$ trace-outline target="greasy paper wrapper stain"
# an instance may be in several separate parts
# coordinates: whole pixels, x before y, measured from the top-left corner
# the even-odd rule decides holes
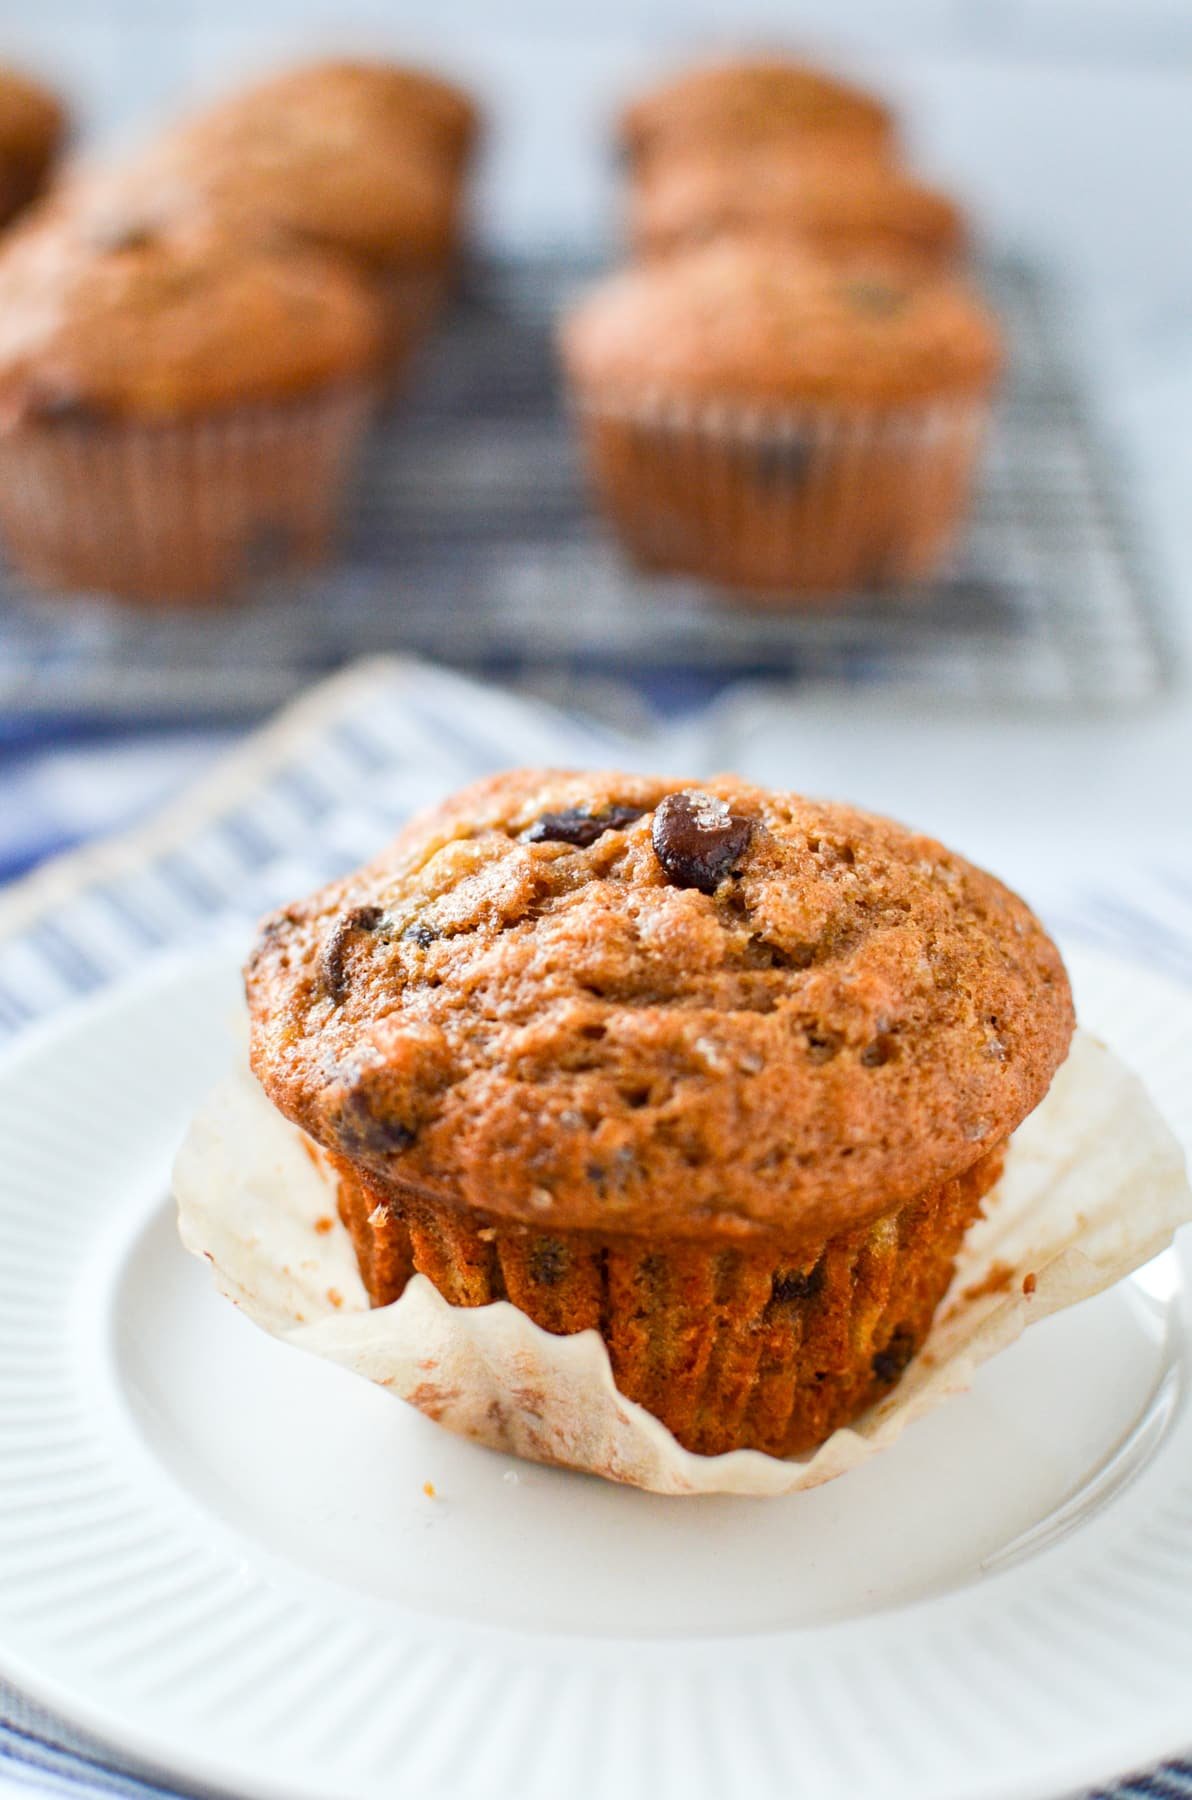
[[[507,1302],[471,1309],[450,1307],[423,1276],[415,1276],[398,1302],[370,1311],[348,1235],[338,1220],[334,1179],[311,1142],[276,1111],[245,1068],[231,1075],[194,1120],[173,1173],[183,1242],[212,1263],[220,1289],[270,1334],[354,1370],[407,1400],[444,1426],[494,1448],[670,1494],[726,1492],[760,1496],[788,1493],[824,1483],[893,1443],[907,1424],[968,1384],[976,1367],[1016,1338],[1026,1324],[1101,1291],[1160,1252],[1192,1211],[1182,1152],[1137,1079],[1100,1043],[1080,1032],[1046,1099],[1012,1137],[1004,1174],[962,1250],[952,1288],[922,1351],[889,1395],[807,1457],[785,1461],[748,1449],[707,1458],[684,1450],[658,1420],[616,1391],[604,1343],[594,1330],[567,1337],[549,1335]]]

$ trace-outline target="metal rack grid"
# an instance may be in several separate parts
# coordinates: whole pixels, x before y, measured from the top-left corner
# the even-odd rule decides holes
[[[733,679],[881,684],[949,699],[1088,706],[1137,705],[1161,690],[1174,662],[1160,606],[1132,536],[1125,495],[1088,422],[1081,395],[1066,366],[1058,315],[1038,274],[1014,262],[990,263],[983,281],[1008,335],[1010,368],[967,541],[952,570],[928,591],[862,596],[829,613],[729,607],[698,583],[642,575],[627,567],[587,508],[552,358],[552,318],[588,271],[558,263],[495,265],[476,272],[401,403],[375,431],[355,495],[342,558],[334,567],[226,610],[147,614],[93,599],[31,595],[0,571],[0,707],[10,712],[81,711],[97,717],[257,714],[349,658],[397,648],[578,700],[623,682],[652,697],[713,690]]]

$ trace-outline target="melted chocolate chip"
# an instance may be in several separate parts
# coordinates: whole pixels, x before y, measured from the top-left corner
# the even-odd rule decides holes
[[[812,447],[805,439],[776,440],[747,446],[746,451],[749,471],[755,480],[787,487],[802,481],[812,463]]]
[[[687,790],[667,795],[655,811],[652,833],[654,851],[669,880],[676,886],[712,893],[742,855],[749,842],[753,824],[748,818],[732,814],[724,802],[700,790]]]
[[[350,909],[340,917],[323,946],[320,958],[320,973],[325,990],[336,1003],[341,1002],[346,995],[346,978],[345,959],[348,945],[356,934],[374,931],[383,919],[383,909],[374,905],[364,905]]]
[[[532,1280],[547,1286],[557,1285],[567,1272],[568,1257],[565,1246],[556,1239],[544,1238],[535,1243],[529,1254],[529,1272]]]
[[[439,938],[439,933],[432,927],[422,922],[418,922],[407,927],[401,934],[401,941],[411,942],[424,949]]]
[[[91,426],[103,422],[105,415],[103,410],[93,402],[74,393],[58,389],[44,389],[32,398],[30,410],[42,421],[55,424]]]
[[[596,813],[581,807],[543,815],[526,831],[526,840],[532,843],[545,842],[563,842],[578,848],[590,847],[608,830],[623,830],[641,817],[646,809],[621,805],[614,805]]]
[[[794,1270],[782,1272],[774,1278],[772,1288],[772,1301],[781,1304],[812,1299],[822,1288],[824,1274],[822,1263],[817,1263],[811,1269],[803,1271]]]
[[[896,1382],[914,1356],[914,1341],[910,1332],[902,1327],[895,1330],[885,1349],[874,1355],[871,1365],[874,1375],[882,1382],[890,1384]]]
[[[339,1131],[343,1146],[351,1154],[386,1154],[405,1150],[415,1141],[416,1131],[403,1121],[375,1116],[369,1109],[367,1096],[354,1092],[347,1099],[340,1114]]]

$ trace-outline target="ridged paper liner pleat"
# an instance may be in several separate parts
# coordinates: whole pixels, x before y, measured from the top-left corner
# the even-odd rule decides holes
[[[327,554],[337,525],[343,488],[375,398],[372,386],[354,384],[287,401],[165,423],[80,418],[28,423],[0,436],[0,530],[13,561],[32,579],[47,586],[115,594],[149,603],[223,596],[245,581],[315,564]]]
[[[648,568],[694,574],[778,603],[785,596],[809,598],[925,580],[938,570],[963,517],[989,409],[984,397],[962,397],[894,407],[839,408],[812,403],[780,410],[642,395],[629,399],[581,393],[577,407],[591,477],[604,510],[633,558]]]
[[[499,1450],[587,1471],[663,1493],[783,1494],[824,1483],[893,1443],[907,1424],[968,1384],[976,1367],[1016,1338],[1025,1325],[1106,1288],[1157,1254],[1192,1212],[1183,1154],[1137,1079],[1101,1044],[1079,1032],[1046,1100],[1012,1137],[1003,1176],[961,1251],[953,1284],[922,1351],[885,1399],[806,1458],[785,1461],[750,1450],[703,1458],[683,1449],[655,1418],[617,1393],[603,1342],[594,1330],[563,1338],[541,1330],[507,1301],[476,1308],[453,1308],[419,1275],[391,1306],[370,1311],[350,1241],[337,1216],[335,1182],[307,1139],[277,1113],[245,1068],[228,1077],[196,1117],[173,1175],[184,1243],[212,1263],[219,1287],[267,1332],[376,1381],[448,1428]]]

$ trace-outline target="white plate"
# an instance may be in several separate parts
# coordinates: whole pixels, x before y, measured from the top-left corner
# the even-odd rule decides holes
[[[165,969],[29,1041],[0,1080],[0,1667],[44,1702],[178,1779],[288,1800],[356,1800],[395,1793],[425,1800],[655,1800],[749,1793],[754,1800],[1053,1795],[1157,1758],[1192,1740],[1192,1420],[1185,1405],[1192,1282],[1187,1252],[1169,1254],[1111,1293],[1037,1327],[981,1373],[972,1392],[914,1427],[892,1452],[822,1490],[781,1500],[665,1499],[511,1461],[449,1437],[375,1388],[263,1336],[232,1310],[177,1243],[167,1185],[170,1159],[196,1101],[226,1065],[237,978],[227,958]],[[1186,993],[1121,964],[1072,955],[1082,1018],[1144,1073],[1158,1102],[1186,1138],[1192,1079],[1192,1002]]]

